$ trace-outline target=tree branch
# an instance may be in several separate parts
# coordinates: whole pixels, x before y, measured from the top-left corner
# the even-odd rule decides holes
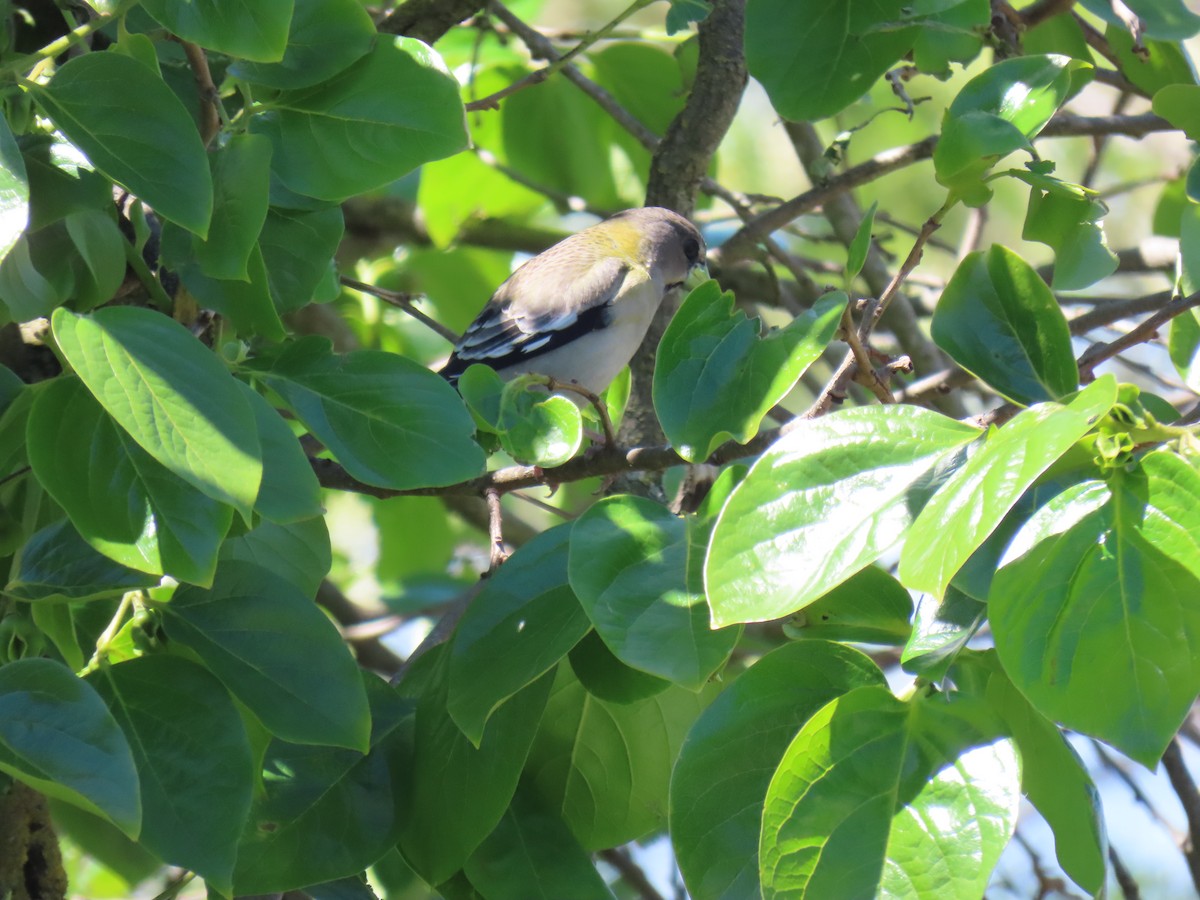
[[[432,45],[454,26],[473,16],[485,6],[485,0],[407,0],[385,18],[378,26],[378,30],[383,33],[403,35],[417,38]]]
[[[744,14],[745,0],[716,0],[708,17],[699,26],[699,65],[686,104],[669,126],[663,139],[653,151],[645,205],[667,207],[687,216],[692,214],[696,196],[712,157],[732,123],[748,80],[743,48]],[[663,302],[631,364],[631,394],[621,432],[630,443],[649,443],[662,441],[662,431],[654,412],[652,397],[653,372],[656,350],[678,303]]]
[[[1200,793],[1183,759],[1177,736],[1170,741],[1162,757],[1162,764],[1184,811],[1188,826],[1187,836],[1182,847],[1195,888],[1200,892]]]

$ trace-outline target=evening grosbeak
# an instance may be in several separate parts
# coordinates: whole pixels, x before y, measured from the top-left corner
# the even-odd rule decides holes
[[[567,238],[522,265],[499,288],[456,345],[441,374],[452,383],[472,364],[485,363],[506,379],[528,373],[544,375],[601,393],[630,361],[645,336],[656,312],[668,292],[694,287],[707,277],[704,239],[693,224],[678,214],[663,208],[649,207],[627,210]]]

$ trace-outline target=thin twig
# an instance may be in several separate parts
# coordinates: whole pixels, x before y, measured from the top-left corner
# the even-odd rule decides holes
[[[575,382],[566,382],[548,376],[547,387],[551,392],[564,391],[577,394],[587,400],[596,411],[602,427],[605,441],[605,448],[610,449],[617,447],[617,437],[605,402],[599,395]]]
[[[1115,878],[1126,900],[1141,900],[1140,888],[1115,848],[1110,841],[1108,849],[1108,856],[1113,868]]]
[[[623,849],[616,848],[599,851],[599,856],[606,862],[613,866],[620,874],[622,878],[636,893],[643,900],[665,900],[662,894],[651,884],[643,871]]]
[[[220,130],[221,118],[219,94],[212,77],[205,52],[199,45],[182,39],[176,38],[181,46],[194,77],[197,87],[200,106],[200,135],[205,148],[209,146]]]
[[[1149,341],[1156,336],[1159,328],[1174,318],[1200,305],[1200,291],[1187,297],[1173,300],[1127,333],[1110,342],[1093,345],[1080,357],[1079,364],[1081,383],[1088,383],[1094,376],[1094,369],[1101,363],[1136,345]]]
[[[598,41],[603,39],[628,18],[648,5],[654,0],[636,0],[615,18],[595,32],[590,33],[574,47],[564,54],[560,55],[543,68],[531,73],[502,89],[486,97],[466,104],[466,111],[498,109],[500,100],[519,91],[544,81],[552,75],[561,70]]]
[[[1052,17],[1068,12],[1077,0],[1038,0],[1018,13],[1026,29],[1031,29]]]
[[[1188,831],[1182,848],[1195,887],[1200,893],[1200,793],[1183,759],[1181,749],[1177,738],[1172,738],[1162,757],[1162,764],[1184,811],[1188,826]]]
[[[489,564],[488,575],[492,574],[505,562],[509,555],[505,547],[502,531],[503,517],[501,502],[501,492],[496,488],[490,488],[484,492],[489,514],[488,526],[489,544]]]
[[[445,612],[434,627],[398,669],[388,682],[394,686],[400,684],[415,663],[426,653],[448,640],[471,603],[487,583],[486,578],[481,578],[446,607]]]
[[[377,297],[390,305],[402,310],[427,327],[453,344],[457,344],[460,336],[418,309],[414,303],[414,295],[406,293],[393,291],[368,284],[346,276],[340,276],[340,284],[350,288]]]

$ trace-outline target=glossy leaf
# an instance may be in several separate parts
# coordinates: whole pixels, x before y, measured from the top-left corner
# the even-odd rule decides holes
[[[196,652],[208,668],[279,738],[297,743],[345,747],[362,751],[368,743],[370,720],[359,671],[332,622],[298,588],[266,569],[239,560],[221,564],[211,590],[182,585],[163,609],[167,635]]]
[[[19,600],[31,602],[75,602],[115,596],[125,592],[155,586],[160,579],[126,567],[100,554],[83,540],[70,522],[63,520],[36,531],[23,546],[18,569],[3,590],[4,594]]]
[[[1152,769],[1200,689],[1200,666],[1190,648],[1200,637],[1200,617],[1189,600],[1200,587],[1193,535],[1200,532],[1200,475],[1185,465],[1155,460],[1115,479],[1111,490],[1102,483],[1087,482],[1052,499],[1019,531],[993,583],[988,613],[1001,663],[1017,687],[1043,715],[1067,727],[1104,739]]]
[[[591,629],[576,645],[569,654],[569,664],[574,675],[591,695],[601,700],[622,704],[628,704],[646,699],[664,691],[671,685],[670,681],[649,674],[627,665],[617,658],[595,631]]]
[[[404,824],[399,843],[406,860],[429,883],[441,883],[459,870],[498,823],[509,805],[546,704],[553,676],[547,674],[518,692],[493,713],[478,748],[465,737],[446,711],[448,671],[445,653],[426,665],[426,685],[418,699],[414,756],[404,783]]]
[[[1001,429],[990,432],[986,440],[925,505],[906,541],[899,566],[900,578],[910,588],[941,596],[955,574],[1040,476],[1111,409],[1117,398],[1117,385],[1114,377],[1108,374],[1095,381],[1066,404],[1042,403],[1018,414]]]
[[[881,644],[903,644],[910,636],[910,621],[913,615],[913,601],[907,590],[893,577],[878,567],[869,565],[790,618],[785,626],[788,635],[794,637]]]
[[[496,900],[557,900],[566,896],[576,900],[612,900],[613,896],[594,866],[590,857],[579,844],[561,819],[544,809],[527,789],[518,789],[512,803],[493,832],[488,836],[464,866],[464,872],[473,884],[486,885],[487,896]]]
[[[904,20],[904,4],[899,0],[880,0],[867,5],[846,0],[833,0],[816,9],[787,0],[751,0],[746,9],[746,58],[750,73],[764,85],[776,110],[787,119],[814,120],[833,115],[869,91],[874,82],[909,51],[917,34],[917,28],[880,28]]]
[[[278,342],[285,337],[285,330],[272,297],[268,275],[260,247],[251,246],[246,264],[246,278],[239,280],[230,280],[213,278],[205,274],[200,265],[190,259],[177,267],[179,275],[187,289],[204,308],[213,310],[229,321],[235,333],[246,337],[259,336]]]
[[[401,823],[400,812],[407,769],[412,760],[413,706],[371,673],[356,673],[370,703],[370,740],[367,752],[324,746],[301,746],[274,739],[267,747],[263,761],[263,791],[255,798],[240,841],[234,879],[235,896],[287,891],[360,873],[395,844]]]
[[[774,619],[803,609],[900,541],[929,493],[929,474],[956,450],[980,434],[976,429],[927,410],[909,406],[876,407],[848,409],[808,422],[781,438],[758,460],[730,498],[716,524],[706,560],[705,583],[714,625]]]
[[[934,153],[935,172],[939,182],[957,192],[971,205],[981,205],[992,193],[980,178],[1000,158],[1016,150],[1030,148],[1029,140],[1036,136],[1072,91],[1073,74],[1091,67],[1067,56],[1052,55],[1013,57],[991,66],[973,78],[961,89],[947,110],[942,125],[942,133]]]
[[[247,280],[249,276],[247,265],[267,214],[271,145],[264,137],[250,134],[232,136],[227,143],[209,156],[214,187],[214,206],[210,232],[207,240],[194,239],[193,244],[195,261],[209,278],[232,280]]]
[[[83,210],[69,214],[64,220],[65,229],[79,256],[78,262],[74,265],[75,281],[72,300],[76,309],[85,310],[111,300],[117,292],[124,278],[126,267],[124,252],[125,241],[110,211]]]
[[[583,426],[579,408],[573,400],[556,394],[548,395],[536,390],[527,390],[520,380],[507,384],[501,394],[498,428],[501,445],[507,453],[519,462],[546,467],[558,466],[569,460],[580,447],[583,437]]]
[[[30,88],[34,98],[65,136],[83,152],[95,167],[154,208],[155,212],[202,237],[207,234],[213,205],[213,188],[204,146],[190,114],[153,70],[129,56],[103,52],[79,55],[60,68],[47,86]]]
[[[1053,192],[1044,193],[1035,187],[1031,193],[1022,239],[1042,242],[1055,250],[1055,264],[1051,286],[1057,290],[1078,290],[1089,286],[1112,274],[1118,266],[1117,256],[1109,248],[1099,221],[1109,210],[1104,203],[1089,197],[1077,198]]]
[[[1026,405],[1042,400],[1056,400],[1076,390],[1079,378],[1065,316],[1052,292],[1032,267],[1011,250],[995,244],[989,251],[972,253],[962,261],[941,296],[930,327],[935,342],[956,361],[1012,401]]]
[[[1181,40],[1195,35],[1200,28],[1200,16],[1191,11],[1183,0],[1127,0],[1126,7],[1138,16],[1145,28],[1146,36],[1167,40]],[[1117,25],[1123,23],[1106,0],[1082,0],[1082,5],[1090,12],[1111,24]]]
[[[278,310],[282,312],[294,311],[312,302],[319,284],[333,264],[333,256],[344,234],[344,221],[340,207],[309,211],[269,209],[258,242],[266,269],[271,296]]]
[[[1014,830],[1020,801],[1020,766],[1012,743],[972,724],[973,716],[937,698],[919,698],[904,704],[882,687],[861,687],[830,702],[807,722],[789,746],[766,792],[760,847],[762,895],[766,900],[781,897],[861,896],[977,898],[986,890],[991,871]]]
[[[819,640],[784,645],[763,657],[725,689],[704,712],[689,731],[672,774],[670,790],[670,834],[689,895],[697,900],[759,895],[758,847],[763,805],[769,783],[788,746],[801,726],[829,701],[860,686],[884,686],[883,674],[866,656],[850,648]]]
[[[733,293],[721,293],[716,281],[710,281],[693,291],[672,319],[657,351],[653,390],[655,410],[670,442],[685,459],[701,462],[726,438],[744,443],[754,435],[766,413],[789,393],[805,370],[819,357],[835,333],[848,297],[837,291],[820,298],[811,310],[795,317],[787,326],[760,337],[761,321],[735,309]]]
[[[281,413],[250,387],[243,384],[243,393],[253,409],[263,456],[263,475],[255,505],[256,511],[271,521],[284,524],[313,518],[322,514],[320,486],[307,456]]]
[[[449,689],[446,708],[457,726],[478,747],[488,719],[508,698],[550,670],[587,632],[591,624],[568,584],[567,565],[570,524],[563,524],[544,532],[523,546],[484,584],[457,626],[449,652]]]
[[[1099,793],[1081,759],[1057,727],[1036,711],[1013,685],[996,660],[994,650],[973,655],[963,664],[983,672],[985,694],[988,705],[1001,719],[1016,743],[1021,758],[1022,790],[1046,820],[1054,834],[1056,856],[1064,871],[1079,885],[1092,894],[1100,893],[1106,881],[1107,841]]]
[[[273,145],[272,169],[284,186],[300,194],[334,202],[387,184],[427,162],[454,154],[466,146],[465,124],[457,84],[433,49],[408,37],[380,41],[370,53],[334,77],[312,87],[282,93],[272,100],[270,109],[252,118],[251,130],[267,136]]]
[[[1200,85],[1176,84],[1164,87],[1154,94],[1152,103],[1153,111],[1181,130],[1192,140],[1200,140]]]
[[[229,71],[238,78],[280,89],[297,89],[323,82],[340,72],[367,53],[375,40],[375,27],[365,9],[355,0],[296,0],[287,34],[287,45],[279,62],[257,62],[236,60]]]
[[[258,493],[262,475],[261,449],[258,442],[252,408],[218,358],[191,336],[186,329],[163,314],[136,307],[109,307],[81,317],[60,308],[51,319],[59,347],[80,378],[113,419],[158,462],[209,497],[235,507],[248,517]]]
[[[87,680],[104,700],[129,740],[140,781],[143,810],[142,843],[164,861],[194,871],[219,890],[230,891],[239,835],[250,805],[256,775],[250,745],[237,710],[218,680],[201,666],[174,655],[150,655],[96,670]]]
[[[1140,52],[1135,52],[1132,37],[1126,25],[1109,25],[1105,32],[1105,38],[1112,51],[1120,71],[1135,87],[1151,97],[1162,88],[1172,84],[1196,84],[1196,74],[1189,55],[1178,42],[1158,40],[1144,36],[1140,38]]]
[[[220,560],[239,560],[253,564],[283,578],[295,586],[307,597],[315,597],[324,577],[328,574],[332,561],[329,531],[323,517],[318,516],[311,519],[284,524],[264,521],[247,533],[227,539],[221,548]]]
[[[685,735],[713,692],[696,694],[676,686],[636,703],[618,704],[599,700],[586,691],[566,667],[560,667],[525,771],[543,804],[561,815],[584,848],[589,851],[616,846],[645,835],[666,825],[669,775]]]
[[[877,205],[875,200],[864,215],[848,248],[846,271],[847,282],[851,281],[860,274],[866,261],[871,245],[872,233]]]
[[[724,665],[740,634],[740,628],[711,630],[703,589],[701,567],[708,528],[702,521],[678,518],[661,505],[644,498],[621,496],[602,499],[576,520],[571,531],[570,584],[600,637],[620,660],[637,669],[697,691]]]
[[[955,657],[980,628],[986,616],[986,603],[950,586],[940,598],[930,595],[923,595],[918,602],[912,626],[912,634],[901,655],[901,663],[905,671],[923,675],[931,680],[940,679]]]
[[[413,361],[393,354],[366,350],[333,356],[328,340],[313,337],[297,341],[271,362],[255,364],[252,371],[278,393],[353,477],[370,484],[398,489],[449,484],[480,474],[485,455],[473,439],[474,425],[451,387],[443,379]]]
[[[169,0],[142,0],[142,7],[169,31],[180,38],[231,56],[266,62],[278,61],[284,54],[293,7],[293,0],[190,0],[180,3]]]
[[[0,770],[33,787],[36,791],[67,802],[108,819],[131,837],[137,837],[142,821],[138,776],[126,737],[94,689],[61,664],[47,659],[27,658],[0,666]]]
[[[27,430],[33,468],[38,480],[64,509],[77,530],[97,550],[120,564],[144,572],[170,575],[183,582],[211,584],[219,548],[232,522],[233,509],[209,498],[162,466],[119,428],[78,379],[60,378],[44,387],[31,410]]]
[[[16,140],[6,120],[0,115],[0,260],[4,259],[28,226],[30,215],[30,188],[24,160],[17,145]]]

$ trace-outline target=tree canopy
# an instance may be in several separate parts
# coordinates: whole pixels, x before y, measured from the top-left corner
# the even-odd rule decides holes
[[[1031,856],[1032,890],[1049,897],[1059,871],[1083,893],[1139,895],[1079,749],[1166,772],[1186,815],[1183,860],[1200,890],[1200,799],[1184,758],[1200,671],[1200,167],[1200,83],[1187,48],[1200,22],[1181,0],[826,0],[403,0],[95,0],[4,9],[0,78],[0,537],[8,573],[0,594],[0,897],[82,896],[387,898],[660,898],[673,879],[690,898],[971,898],[1015,888],[997,865],[1015,835]],[[663,309],[629,369],[601,397],[473,366],[454,388],[435,372],[456,338],[517,264],[603,216],[644,204],[688,214],[706,235],[712,279]],[[1053,852],[1017,832],[1025,800],[1053,834]],[[657,840],[673,851],[670,865],[643,851]]]

